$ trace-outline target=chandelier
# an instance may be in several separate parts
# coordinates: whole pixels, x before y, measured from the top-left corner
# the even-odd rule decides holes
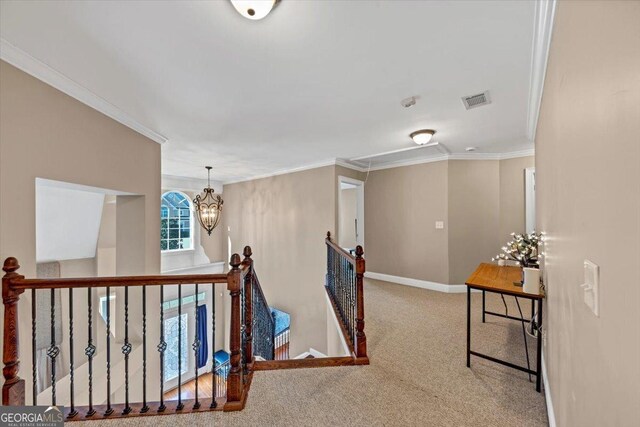
[[[211,235],[211,233],[219,223],[221,215],[223,200],[220,195],[214,194],[214,190],[210,185],[210,172],[212,168],[211,166],[206,166],[208,173],[208,184],[201,195],[197,195],[193,201],[194,202],[198,219],[203,228],[207,231],[208,235]]]

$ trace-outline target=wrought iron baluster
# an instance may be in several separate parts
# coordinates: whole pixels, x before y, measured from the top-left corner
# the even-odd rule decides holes
[[[56,345],[55,332],[55,289],[51,289],[50,294],[50,304],[51,338],[50,346],[47,352],[51,362],[51,386],[52,406],[56,406],[56,359],[59,354],[60,350]]]
[[[167,348],[167,344],[165,340],[164,317],[164,285],[160,285],[160,341],[157,347],[157,349],[160,355],[160,404],[157,411],[160,412],[164,412],[166,408],[164,401],[164,354]]]
[[[124,342],[121,351],[124,356],[125,368],[125,406],[123,410],[122,414],[125,415],[129,414],[132,410],[129,404],[129,355],[132,349],[132,347],[129,341],[129,289],[126,285],[124,291],[124,295],[125,303],[124,301],[125,333]]]
[[[142,339],[143,353],[142,369],[143,373],[143,405],[141,409],[140,408],[140,413],[144,413],[148,412],[149,408],[147,404],[147,357],[146,334],[146,285],[143,285],[142,290],[142,331],[143,335]]]
[[[78,412],[75,410],[74,397],[74,360],[73,327],[73,289],[69,287],[69,345],[70,381],[70,411],[67,418],[72,418],[76,416]]]
[[[199,288],[197,282],[195,285],[195,333],[193,345],[194,355],[195,384],[195,402],[192,409],[197,409],[201,406],[199,401],[198,390],[198,355],[201,343],[198,337],[199,313],[198,294]]]
[[[93,408],[93,380],[92,376],[93,368],[93,360],[96,350],[92,337],[92,318],[93,314],[92,309],[92,289],[88,287],[87,292],[88,314],[88,343],[85,349],[85,354],[88,359],[88,393],[89,403],[88,410],[85,416],[90,417],[94,415],[96,411]]]
[[[111,302],[110,287],[106,287],[106,355],[107,389],[107,408],[104,414],[106,416],[111,415],[114,411],[111,405],[111,363],[110,359],[111,353],[111,341],[110,308]]]
[[[178,325],[177,323],[178,331],[178,403],[176,407],[176,411],[180,411],[184,408],[184,404],[182,402],[182,396],[181,392],[182,388],[181,380],[182,374],[181,369],[182,371],[182,317],[181,319],[182,311],[182,286],[178,284]]]
[[[37,328],[36,323],[36,290],[32,289],[31,293],[32,305],[31,309],[32,319],[32,405],[37,406],[37,370],[36,365],[37,353],[36,344],[37,346],[36,337]]]
[[[217,407],[216,397],[217,381],[215,358],[215,340],[216,336],[215,333],[216,329],[215,318],[216,292],[215,287],[215,283],[212,283],[212,334],[212,346],[211,344],[212,352],[212,400],[210,406],[211,410]]]

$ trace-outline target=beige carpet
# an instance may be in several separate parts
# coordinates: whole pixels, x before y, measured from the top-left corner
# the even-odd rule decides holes
[[[447,294],[370,280],[365,286],[366,328],[371,365],[363,367],[345,367],[259,372],[255,374],[247,406],[243,412],[191,414],[81,423],[76,425],[132,426],[394,426],[547,426],[544,396],[536,392],[534,383],[528,382],[527,374],[476,358],[472,358],[472,369],[465,367],[466,325],[466,294]],[[473,294],[472,348],[520,364],[526,364],[520,323],[489,316],[485,325],[480,322],[481,294]],[[487,294],[488,309],[505,311],[500,297]],[[535,348],[531,342],[530,353],[532,367],[535,362]],[[511,297],[509,314],[518,313]],[[530,313],[530,306],[527,301],[522,308],[525,313]]]

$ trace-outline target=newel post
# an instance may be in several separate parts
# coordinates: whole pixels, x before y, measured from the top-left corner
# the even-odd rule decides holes
[[[16,258],[10,257],[5,260],[3,267],[5,274],[2,279],[2,297],[4,306],[3,369],[3,375],[5,379],[2,389],[2,406],[10,406],[25,405],[25,381],[18,376],[19,370],[19,338],[18,315],[18,305],[19,297],[23,290],[18,290],[12,289],[11,280],[24,277],[16,273],[20,266]]]
[[[363,285],[363,281],[365,270],[365,261],[363,257],[364,252],[362,246],[358,245],[356,248],[356,301],[357,305],[356,320],[356,357],[367,357],[366,342],[366,336],[364,330],[365,323],[364,318],[364,306]]]
[[[244,294],[245,308],[244,306],[245,334],[244,363],[245,367],[252,366],[253,360],[252,337],[253,309],[252,305],[253,275],[253,269],[252,250],[250,246],[245,246],[243,253],[244,257],[243,264],[248,265],[248,269],[244,279]]]
[[[239,267],[241,263],[239,254],[234,253],[229,261],[232,268],[227,275],[227,283],[231,298],[230,331],[230,369],[227,380],[227,402],[237,402],[241,401],[242,389],[241,346],[241,309],[240,305],[241,283],[241,271]]]

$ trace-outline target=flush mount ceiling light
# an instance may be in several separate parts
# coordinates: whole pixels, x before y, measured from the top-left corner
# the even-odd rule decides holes
[[[418,145],[424,145],[429,143],[436,131],[429,129],[423,129],[421,130],[415,131],[410,134],[411,139]]]
[[[260,20],[267,16],[281,0],[230,0],[235,9],[243,16],[248,19],[255,20]]]
[[[198,219],[201,225],[207,232],[209,236],[213,230],[219,223],[221,216],[223,201],[220,195],[214,194],[214,190],[210,185],[210,172],[212,168],[211,166],[206,166],[208,173],[208,183],[207,188],[204,189],[202,195],[197,195],[193,201]]]

